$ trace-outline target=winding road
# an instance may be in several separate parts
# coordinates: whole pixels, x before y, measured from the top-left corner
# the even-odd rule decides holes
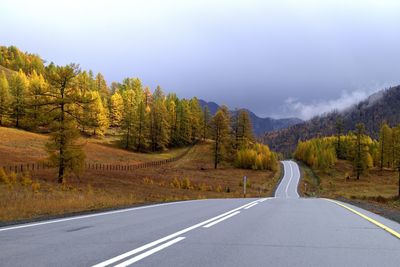
[[[283,161],[284,175],[276,191],[275,197],[255,199],[216,199],[189,201],[161,204],[40,222],[0,228],[0,266],[186,266],[375,266],[400,266],[400,224],[351,205],[326,199],[299,198],[297,191],[300,174],[298,166],[294,161]]]

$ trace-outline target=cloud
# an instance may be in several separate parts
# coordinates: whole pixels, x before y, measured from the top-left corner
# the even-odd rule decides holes
[[[341,94],[339,98],[330,100],[323,100],[315,101],[311,103],[304,103],[294,98],[290,97],[285,100],[284,109],[286,114],[291,114],[296,117],[306,120],[311,118],[317,115],[321,115],[335,110],[342,111],[354,105],[367,98],[378,90],[374,90],[358,90],[350,92],[344,91]]]

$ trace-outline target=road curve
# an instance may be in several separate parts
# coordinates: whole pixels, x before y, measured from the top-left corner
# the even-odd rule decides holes
[[[0,266],[195,266],[399,266],[400,258],[400,238],[395,235],[400,232],[399,224],[348,204],[336,203],[323,199],[300,199],[297,190],[300,173],[297,164],[292,161],[283,161],[285,174],[273,198],[202,200],[163,204],[90,215],[16,226],[0,228]]]

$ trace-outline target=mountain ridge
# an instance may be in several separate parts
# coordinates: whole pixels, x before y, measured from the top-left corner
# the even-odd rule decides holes
[[[293,152],[299,140],[307,140],[315,137],[332,135],[336,133],[336,123],[340,118],[343,122],[343,133],[355,130],[356,123],[364,123],[367,134],[373,138],[377,138],[381,124],[385,122],[392,126],[400,124],[400,85],[381,90],[371,95],[364,100],[342,111],[335,111],[319,116],[298,124],[290,126],[286,128],[264,134],[263,142],[269,145],[273,150],[289,154]]]
[[[245,110],[249,113],[253,126],[253,130],[256,136],[263,136],[267,132],[275,131],[303,122],[301,119],[295,118],[290,118],[276,119],[268,117],[263,118],[258,116],[250,110],[245,108],[241,108],[230,112],[234,113],[239,110]],[[208,102],[204,100],[200,99],[199,100],[200,105],[203,109],[206,105],[209,109],[211,114],[214,115],[217,111],[220,106],[216,103],[212,101]]]

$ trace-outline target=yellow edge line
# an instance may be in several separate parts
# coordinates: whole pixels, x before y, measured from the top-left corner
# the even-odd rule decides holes
[[[328,199],[324,199],[326,200],[334,203],[356,214],[374,224],[379,227],[388,232],[399,239],[400,239],[400,233],[397,232],[389,227],[359,212],[354,209],[347,206],[341,203],[334,200]]]

